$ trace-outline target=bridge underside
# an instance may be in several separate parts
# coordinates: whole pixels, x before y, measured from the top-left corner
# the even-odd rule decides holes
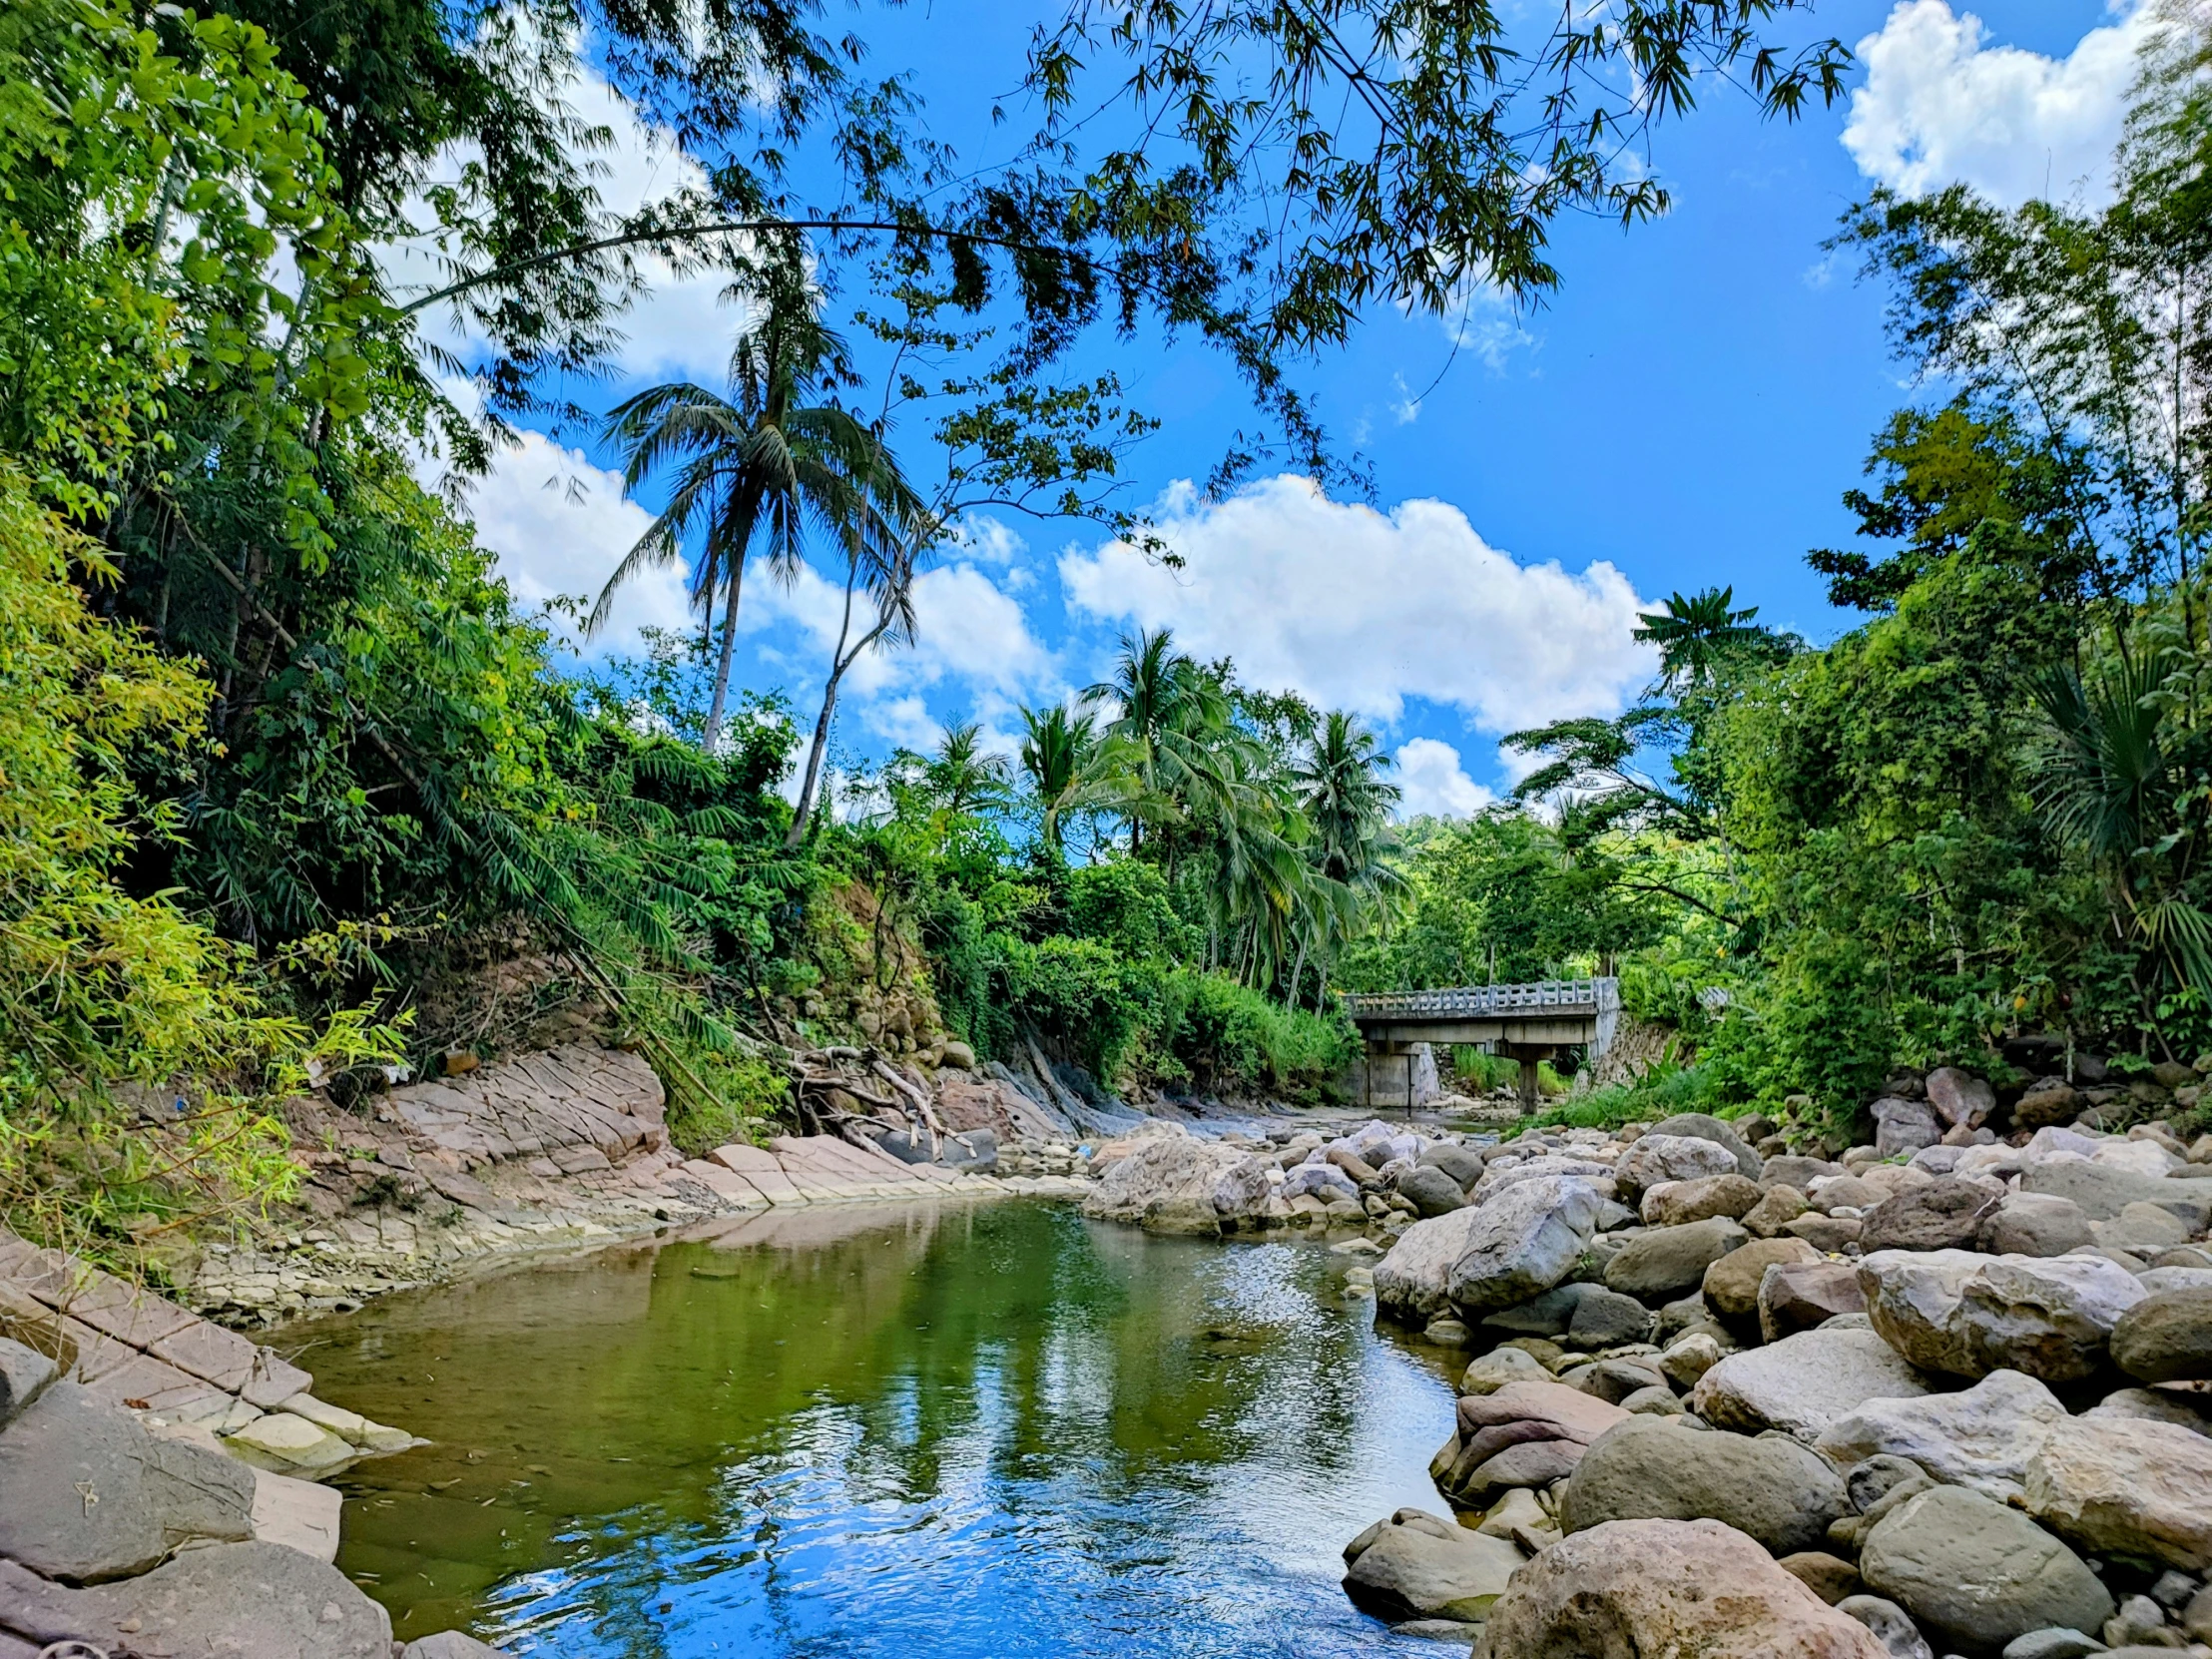
[[[1406,993],[1346,994],[1342,1002],[1365,1040],[1370,1091],[1380,1057],[1406,1055],[1408,1103],[1411,1099],[1411,1055],[1415,1044],[1475,1046],[1519,1062],[1519,1090],[1524,1112],[1538,1110],[1537,1062],[1581,1046],[1593,1059],[1609,1046],[1618,1014],[1618,981],[1607,979],[1461,987]]]

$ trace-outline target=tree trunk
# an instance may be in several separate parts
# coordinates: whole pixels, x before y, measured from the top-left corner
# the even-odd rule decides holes
[[[785,844],[786,850],[796,850],[804,840],[813,807],[829,732],[832,719],[841,667],[834,666],[826,686],[824,702],[815,731],[800,796]]]
[[[703,735],[703,750],[710,755],[716,751],[723,723],[734,654],[735,626],[739,614],[744,565],[741,559],[733,564],[721,642],[717,677],[711,706]]]
[[[1299,1006],[1304,964],[1307,952],[1307,936],[1302,932],[1300,936],[1293,973],[1291,977],[1286,1000],[1288,1006],[1294,1010]]]

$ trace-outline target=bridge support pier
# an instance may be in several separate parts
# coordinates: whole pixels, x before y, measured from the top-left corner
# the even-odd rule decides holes
[[[1558,1052],[1556,1045],[1501,1041],[1496,1044],[1496,1050],[1501,1056],[1514,1059],[1518,1064],[1517,1091],[1523,1117],[1532,1117],[1542,1110],[1538,1066],[1542,1060],[1555,1058]]]

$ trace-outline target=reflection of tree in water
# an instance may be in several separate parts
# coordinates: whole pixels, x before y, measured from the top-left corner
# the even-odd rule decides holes
[[[647,1659],[663,1651],[654,1586],[697,1584],[734,1569],[761,1576],[771,1624],[781,1623],[786,1537],[819,1538],[825,1503],[952,1513],[999,1512],[1132,1538],[1157,1521],[1138,1496],[1205,1495],[1227,1466],[1279,1458],[1323,1482],[1349,1471],[1362,1392],[1362,1321],[1329,1311],[1318,1254],[1297,1246],[1222,1247],[1085,1224],[1066,1208],[998,1205],[869,1214],[849,1209],[764,1217],[718,1242],[616,1252],[393,1303],[316,1334],[329,1340],[307,1357],[327,1397],[433,1434],[439,1444],[355,1470],[343,1567],[383,1574],[372,1586],[419,1631],[511,1608],[539,1632],[573,1617],[591,1629],[590,1650]],[[810,1638],[795,1625],[775,1645],[807,1651]]]

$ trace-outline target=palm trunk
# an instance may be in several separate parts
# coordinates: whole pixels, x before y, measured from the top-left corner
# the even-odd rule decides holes
[[[1303,930],[1300,936],[1294,969],[1290,982],[1286,1000],[1289,1007],[1295,1010],[1299,1004],[1304,964],[1307,952],[1307,938]]]
[[[829,733],[832,721],[838,683],[842,671],[834,665],[826,687],[825,697],[814,735],[801,793],[785,844],[787,851],[797,849],[804,840],[813,807]]]
[[[717,677],[711,706],[703,735],[703,750],[710,755],[716,751],[723,723],[734,654],[735,626],[739,614],[744,564],[741,559],[733,564],[721,641]]]

